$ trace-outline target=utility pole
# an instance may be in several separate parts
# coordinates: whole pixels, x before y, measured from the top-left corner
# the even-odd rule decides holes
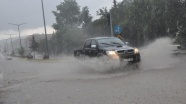
[[[20,31],[20,26],[28,23],[24,23],[18,24],[8,23],[8,24],[17,26],[18,28],[19,37],[20,43],[20,47],[22,48],[21,40]]]
[[[115,9],[116,11],[116,6],[117,8],[116,4],[116,0],[113,1]]]
[[[111,37],[115,36],[113,34],[113,28],[112,24],[113,26],[112,19],[112,15],[111,10],[109,15],[110,19],[110,25],[111,33]]]
[[[117,1],[115,0],[113,1],[115,10],[116,20],[117,25],[118,23],[118,15],[117,4],[116,5]]]
[[[42,8],[43,18],[44,26],[45,34],[46,44],[46,48],[47,54],[46,52],[43,58],[44,59],[49,59],[49,49],[48,44],[47,33],[46,28],[45,15],[44,9],[43,0],[41,0]]]

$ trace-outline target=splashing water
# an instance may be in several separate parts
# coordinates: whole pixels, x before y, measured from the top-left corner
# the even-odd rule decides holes
[[[141,65],[141,69],[145,70],[154,69],[162,69],[172,67],[170,66],[174,64],[174,63],[179,61],[178,59],[172,56],[172,52],[176,48],[171,45],[172,44],[172,40],[169,38],[162,38],[158,39],[154,42],[145,47],[142,48],[141,53],[142,61],[140,67]]]
[[[120,63],[119,60],[110,60],[106,58],[93,58],[79,59],[75,58],[72,56],[62,56],[57,63],[49,64],[47,68],[42,68],[39,75],[43,78],[52,79],[79,79],[92,79],[103,78],[107,78],[124,75],[131,71],[132,68],[132,71],[138,69],[143,70],[162,69],[171,67],[172,64],[178,61],[179,60],[172,57],[171,52],[173,49],[173,47],[171,47],[171,39],[167,38],[161,38],[150,44],[145,47],[140,48],[142,60],[140,64],[136,64],[130,65],[127,64],[123,66],[125,67],[120,67]]]

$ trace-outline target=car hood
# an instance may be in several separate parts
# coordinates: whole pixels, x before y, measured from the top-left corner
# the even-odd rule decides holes
[[[114,46],[112,47],[99,47],[102,49],[107,51],[111,51],[122,50],[130,50],[135,48],[128,46]]]

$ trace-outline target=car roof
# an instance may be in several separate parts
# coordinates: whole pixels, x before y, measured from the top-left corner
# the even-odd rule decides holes
[[[97,40],[102,39],[113,38],[117,38],[115,37],[93,37],[95,38],[90,38],[86,40],[94,40],[92,39]]]

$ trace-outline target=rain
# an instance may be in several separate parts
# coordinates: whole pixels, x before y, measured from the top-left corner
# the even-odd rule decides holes
[[[59,0],[51,2],[46,0],[32,1],[21,1],[13,6],[14,2],[2,0],[0,5],[8,5],[13,7],[8,8],[4,6],[0,6],[1,11],[6,11],[11,14],[15,14],[11,8],[16,7],[15,10],[21,11],[25,18],[20,19],[19,16],[9,21],[10,17],[9,14],[4,14],[0,20],[5,25],[0,25],[0,59],[0,104],[91,104],[172,104],[185,104],[186,87],[186,53],[185,18],[186,0],[180,0],[175,1],[167,0],[118,0],[100,1],[102,0],[93,1],[89,0],[85,2],[78,0]],[[36,8],[24,7],[28,4],[35,4]],[[25,11],[34,11],[35,17],[30,13]],[[25,15],[32,15],[30,18]]]

